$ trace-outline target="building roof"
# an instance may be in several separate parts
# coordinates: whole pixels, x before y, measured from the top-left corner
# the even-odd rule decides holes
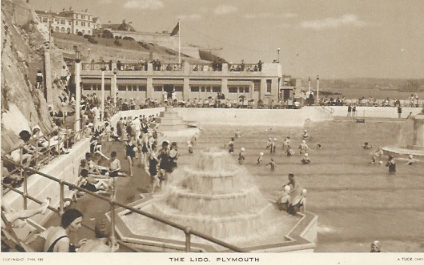
[[[127,31],[136,32],[135,28],[131,25],[124,22],[126,21],[124,21],[120,24],[102,24],[102,28],[109,28],[113,30],[122,31]]]

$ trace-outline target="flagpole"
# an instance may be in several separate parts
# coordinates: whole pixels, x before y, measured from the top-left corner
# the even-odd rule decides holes
[[[178,23],[179,31],[178,29],[179,35],[179,52],[178,61],[180,65],[181,63],[181,31],[180,27],[181,23],[180,24],[180,19],[178,19]]]

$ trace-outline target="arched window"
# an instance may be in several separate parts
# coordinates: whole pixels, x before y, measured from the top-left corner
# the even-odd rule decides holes
[[[56,33],[57,32],[59,32],[59,30],[60,30],[58,26],[55,28]]]
[[[83,35],[85,32],[85,30],[82,30]]]
[[[71,29],[69,28],[67,28],[67,33],[71,33]]]
[[[90,30],[89,30],[87,32],[90,36]]]
[[[63,26],[61,29],[62,34],[63,33],[65,32],[65,28]]]

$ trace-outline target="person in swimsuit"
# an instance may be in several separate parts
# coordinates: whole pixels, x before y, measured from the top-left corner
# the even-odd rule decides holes
[[[50,228],[46,238],[46,241],[44,247],[44,252],[76,252],[75,247],[70,244],[69,234],[77,231],[81,226],[83,215],[81,212],[75,209],[69,209],[64,212],[61,218],[61,226],[57,227]],[[88,240],[84,239],[80,240],[78,246],[84,243]]]
[[[264,153],[262,152],[260,152],[259,157],[257,159],[257,165],[260,165],[262,162]]]
[[[169,147],[168,149],[169,144],[167,141],[163,141],[162,145],[162,149],[159,152],[159,153],[158,157],[160,161],[159,165],[160,173],[159,179],[161,180],[161,187],[162,185],[162,184],[166,184],[167,182],[169,171],[170,166]]]
[[[266,166],[270,165],[271,167],[272,172],[274,169],[275,171],[276,165],[276,164],[273,158],[271,158],[271,161],[267,164],[266,165]]]
[[[177,144],[176,142],[172,142],[169,153],[170,162],[169,169],[170,172],[173,172],[174,169],[177,168],[177,163],[179,155]]]
[[[389,155],[388,160],[387,164],[386,162],[386,168],[387,166],[389,170],[389,174],[395,174],[396,172],[396,164],[393,156]]]
[[[290,188],[288,185],[284,185],[286,186],[283,186],[283,190],[281,192],[280,196],[276,202],[277,205],[280,211],[284,211],[283,210],[287,211],[290,204],[291,204],[290,192]]]
[[[310,164],[311,162],[310,158],[309,157],[308,153],[305,153],[305,154],[301,161],[303,165],[304,164]]]
[[[230,142],[228,143],[229,153],[232,154],[234,153],[234,138],[231,138]]]
[[[188,153],[191,154],[193,153],[193,147],[191,143],[191,141],[187,141],[187,143]]]
[[[413,155],[409,155],[408,158],[407,163],[406,161],[406,165],[412,165],[418,161],[414,159]]]
[[[133,174],[133,170],[132,168],[134,163],[133,162],[137,148],[136,147],[133,143],[131,138],[129,138],[127,142],[126,149],[126,158],[128,159],[130,171],[130,175],[132,178]]]
[[[291,143],[290,137],[286,137],[286,138],[283,143],[283,150],[287,150],[286,149],[288,150]]]
[[[245,149],[243,146],[240,151],[238,159],[239,163],[239,165],[243,165],[245,160],[245,155],[244,151],[245,153]]]
[[[235,133],[235,138],[240,138],[241,137],[241,133],[239,128],[238,128]]]
[[[373,145],[372,147],[372,144],[367,143],[369,142],[364,142],[363,146],[362,144],[363,149],[367,150],[372,149]]]
[[[313,151],[307,146],[309,145],[307,145],[305,140],[302,140],[302,142],[299,146],[299,149],[300,155],[305,154],[308,150],[311,151]]]
[[[154,193],[156,188],[160,187],[160,180],[158,176],[158,163],[160,162],[157,156],[157,149],[155,144],[153,144],[149,155],[149,172],[151,179],[151,183],[152,189],[151,193]]]
[[[119,160],[117,157],[117,153],[114,151],[112,151],[111,154],[111,161],[109,165],[109,176],[112,177],[116,177],[120,175],[121,165]]]

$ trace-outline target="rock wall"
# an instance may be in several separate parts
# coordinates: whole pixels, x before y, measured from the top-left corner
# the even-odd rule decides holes
[[[3,134],[8,135],[18,134],[20,130],[31,128],[38,123],[44,133],[51,130],[52,126],[47,109],[47,105],[43,91],[35,89],[35,75],[38,68],[43,70],[43,58],[44,50],[48,45],[49,34],[47,29],[38,19],[33,8],[22,0],[1,0],[2,22],[1,35],[2,43],[1,56],[2,54],[1,85],[1,108],[2,118],[1,122],[2,134],[2,152],[6,152],[10,147],[11,143],[4,144]],[[64,65],[62,53],[56,48],[52,46],[51,53],[53,58],[52,69],[52,80],[54,80],[55,73],[59,73]],[[58,86],[52,92],[54,99],[55,105],[58,105],[58,95],[63,94],[63,89]]]

